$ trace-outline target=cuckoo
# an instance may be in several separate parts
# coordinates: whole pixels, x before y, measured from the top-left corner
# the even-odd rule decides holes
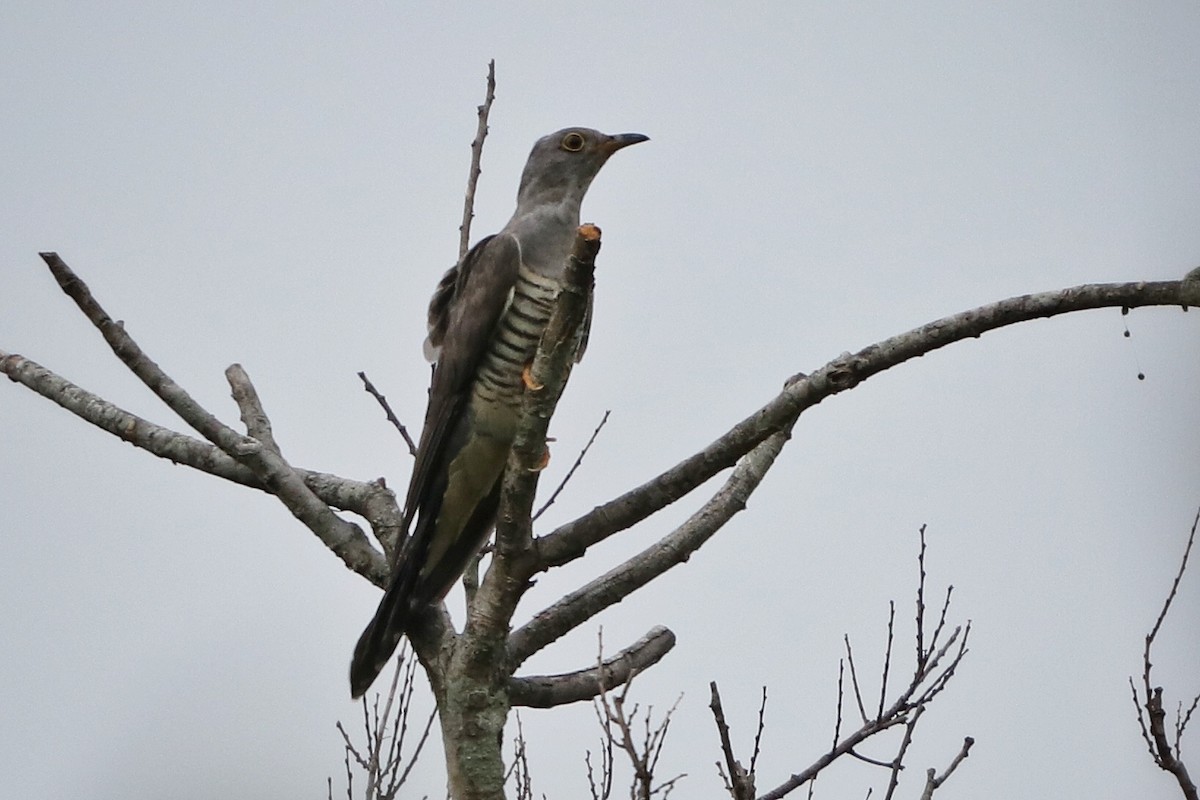
[[[482,239],[440,280],[429,306],[425,356],[435,364],[425,418],[405,505],[402,544],[396,550],[387,587],[378,608],[355,647],[350,673],[352,696],[359,697],[369,688],[399,643],[411,619],[425,607],[442,599],[490,534],[499,502],[501,479],[520,417],[521,397],[528,380],[527,370],[552,309],[580,219],[581,201],[598,171],[615,151],[649,139],[641,134],[608,135],[587,128],[567,128],[539,139],[534,145],[520,180],[516,212],[500,232]],[[575,360],[582,356],[582,340]]]

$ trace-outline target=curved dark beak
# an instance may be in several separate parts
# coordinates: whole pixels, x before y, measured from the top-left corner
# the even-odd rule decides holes
[[[605,152],[610,154],[622,148],[649,140],[648,136],[638,133],[624,133],[610,136],[609,136],[602,146]]]

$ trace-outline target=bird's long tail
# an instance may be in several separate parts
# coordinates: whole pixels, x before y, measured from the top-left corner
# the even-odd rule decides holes
[[[350,668],[350,680],[352,697],[356,699],[362,696],[372,684],[396,649],[411,615],[412,579],[407,575],[402,575],[389,585],[373,617],[364,630],[355,647]]]

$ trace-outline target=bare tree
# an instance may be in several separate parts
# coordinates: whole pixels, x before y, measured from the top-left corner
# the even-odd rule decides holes
[[[1090,284],[1002,300],[934,321],[833,359],[813,372],[788,378],[779,393],[713,439],[712,443],[646,482],[543,535],[534,536],[531,518],[547,427],[570,370],[570,346],[589,302],[599,231],[580,236],[557,307],[532,368],[534,388],[526,392],[520,429],[509,459],[491,558],[470,596],[462,629],[455,628],[444,605],[429,608],[410,630],[409,640],[432,686],[440,721],[451,793],[454,798],[503,798],[505,777],[501,746],[505,723],[515,706],[548,708],[602,696],[659,661],[675,645],[674,633],[659,626],[599,665],[554,675],[521,675],[522,665],[532,656],[687,559],[742,510],[787,443],[800,415],[820,402],[850,390],[875,375],[943,347],[1004,327],[1040,318],[1105,307],[1187,306],[1200,304],[1200,271],[1178,281]],[[249,375],[236,363],[225,372],[244,427],[241,432],[209,412],[167,374],[99,303],[82,279],[54,252],[41,254],[52,275],[127,368],[200,437],[153,424],[23,356],[0,350],[0,368],[9,378],[123,440],[159,457],[274,496],[350,569],[381,588],[386,582],[389,562],[400,541],[402,513],[384,480],[361,481],[296,466],[287,460]],[[514,611],[535,576],[582,558],[592,546],[635,526],[723,473],[725,479],[696,512],[645,550],[551,603],[513,631]],[[487,120],[481,107],[480,142]]]

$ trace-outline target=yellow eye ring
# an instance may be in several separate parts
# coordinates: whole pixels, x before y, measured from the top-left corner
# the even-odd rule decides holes
[[[583,135],[577,132],[570,132],[564,136],[560,144],[561,148],[569,152],[580,152],[584,147],[586,142]]]

